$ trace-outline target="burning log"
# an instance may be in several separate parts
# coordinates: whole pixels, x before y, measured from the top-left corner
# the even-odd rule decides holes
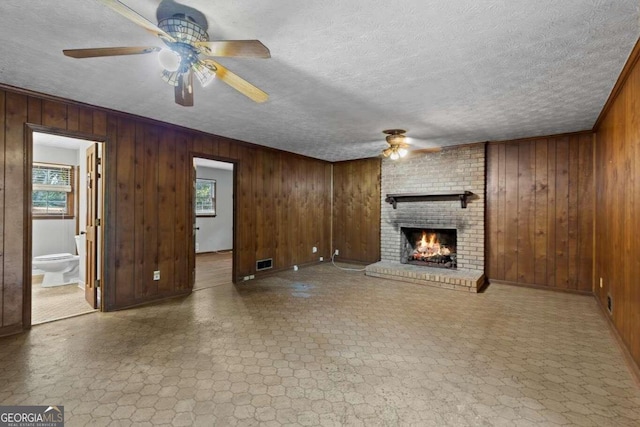
[[[448,247],[440,243],[435,233],[428,233],[423,231],[421,238],[413,247],[413,252],[407,256],[407,262],[422,265],[444,268],[456,268],[456,254]]]

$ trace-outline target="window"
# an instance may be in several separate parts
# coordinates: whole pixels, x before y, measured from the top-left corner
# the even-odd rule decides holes
[[[197,178],[196,183],[195,208],[197,216],[216,216],[216,181],[214,180]]]
[[[34,163],[32,169],[32,213],[34,218],[68,218],[73,217],[73,170],[72,166],[40,163]]]

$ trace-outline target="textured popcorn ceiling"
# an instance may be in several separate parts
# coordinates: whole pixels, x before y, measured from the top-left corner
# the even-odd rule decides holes
[[[161,41],[95,0],[3,0],[0,4],[0,32],[3,40],[0,58],[0,82],[29,89],[331,161],[376,156],[385,145],[381,130],[398,127],[410,130],[407,135],[426,140],[428,145],[447,145],[585,130],[593,125],[639,35],[639,9],[638,0],[499,0],[382,0],[285,0],[263,1],[185,0],[181,3],[205,13],[212,39],[259,39],[272,50],[272,60],[220,58],[221,63],[270,94],[269,102],[257,105],[218,80],[204,90],[196,82],[194,107],[186,108],[174,104],[173,89],[159,78],[160,67],[154,54],[77,60],[63,56],[61,49],[116,46],[161,45]],[[182,7],[172,0],[125,0],[125,3],[155,23],[158,6],[165,12]]]

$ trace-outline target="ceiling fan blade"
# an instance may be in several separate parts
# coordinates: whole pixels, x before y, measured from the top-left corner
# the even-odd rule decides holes
[[[175,102],[180,105],[185,106],[194,106],[193,83],[193,73],[191,69],[187,72],[183,73],[178,76],[178,83],[175,87]]]
[[[246,57],[267,58],[271,57],[269,49],[258,40],[230,40],[226,41],[219,41],[197,42],[195,46],[202,48],[202,53],[203,53],[209,56],[228,57]]]
[[[415,151],[413,152],[432,153],[436,153],[442,151],[442,147],[421,148],[420,148],[418,147],[412,151]]]
[[[241,93],[256,102],[261,103],[267,101],[268,97],[268,94],[248,82],[235,74],[217,62],[210,59],[203,60],[207,66],[213,66],[217,77],[221,80]]]
[[[442,150],[442,147],[437,145],[434,143],[428,140],[410,137],[408,137],[406,142],[409,143],[414,151],[431,152],[438,152]]]
[[[156,36],[168,41],[177,42],[173,37],[151,22],[118,0],[99,0],[103,3],[126,18],[142,27]]]
[[[98,48],[76,49],[71,49],[63,50],[64,55],[71,57],[80,59],[81,58],[102,57],[107,56],[130,55],[143,54],[155,52],[162,50],[158,47],[148,46],[146,47],[120,47]]]

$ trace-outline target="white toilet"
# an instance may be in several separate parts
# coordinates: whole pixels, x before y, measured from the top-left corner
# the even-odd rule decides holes
[[[65,285],[79,282],[79,264],[80,256],[67,253],[59,253],[34,257],[31,268],[44,271],[44,278],[41,287],[52,287]],[[84,235],[75,236],[76,247],[79,251],[82,242],[84,239]]]

